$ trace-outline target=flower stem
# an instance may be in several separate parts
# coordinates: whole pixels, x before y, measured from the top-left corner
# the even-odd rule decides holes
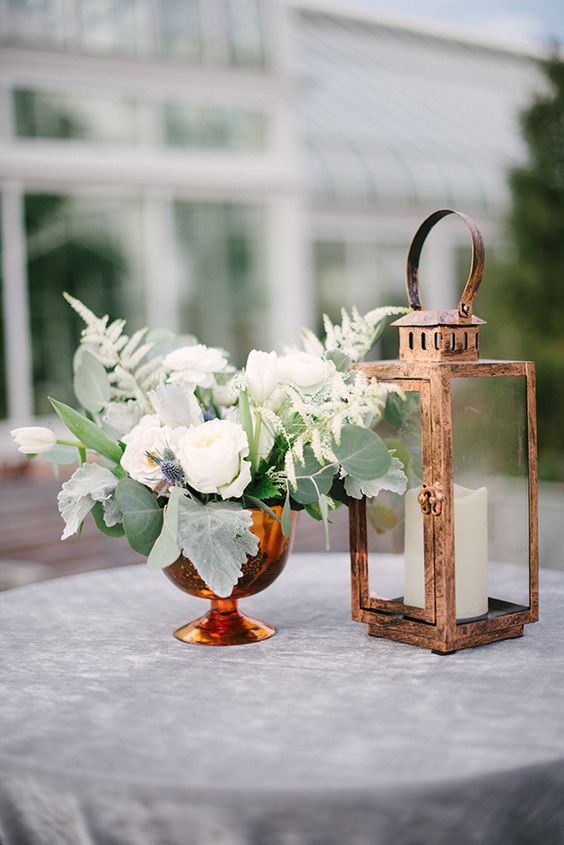
[[[80,441],[74,441],[63,439],[57,439],[56,442],[57,444],[62,445],[74,447],[78,449],[85,449],[88,447]]]
[[[253,445],[251,457],[251,461],[253,472],[257,472],[260,457],[259,452],[260,436],[262,424],[262,414],[257,409],[255,417],[255,425]]]

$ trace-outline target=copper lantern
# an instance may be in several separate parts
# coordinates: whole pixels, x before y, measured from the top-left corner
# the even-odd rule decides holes
[[[444,654],[464,648],[521,636],[526,623],[538,620],[538,561],[535,369],[532,362],[479,360],[479,332],[484,322],[473,314],[473,302],[482,278],[484,262],[483,240],[475,223],[462,213],[439,209],[423,222],[410,245],[407,267],[407,292],[412,311],[395,322],[400,332],[400,361],[380,361],[355,365],[368,376],[399,385],[404,395],[389,398],[384,421],[377,428],[403,465],[408,479],[406,493],[382,491],[376,498],[350,501],[350,527],[353,619],[367,624],[369,634],[416,645]],[[470,274],[456,310],[424,311],[419,293],[418,268],[422,245],[433,226],[448,214],[457,214],[469,227],[472,240],[472,260]]]

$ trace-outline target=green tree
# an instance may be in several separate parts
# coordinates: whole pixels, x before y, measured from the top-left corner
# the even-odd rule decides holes
[[[494,265],[485,284],[479,311],[490,323],[484,333],[484,354],[535,360],[537,364],[537,389],[540,459],[540,475],[546,479],[564,480],[564,262],[564,62],[556,57],[543,63],[547,84],[521,116],[522,132],[528,148],[528,161],[510,172],[509,181],[512,198],[512,209],[509,220],[510,255]]]

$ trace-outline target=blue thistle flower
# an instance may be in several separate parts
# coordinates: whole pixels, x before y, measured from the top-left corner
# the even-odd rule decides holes
[[[172,460],[161,460],[160,467],[161,473],[164,479],[171,485],[175,485],[181,483],[184,478],[184,472],[179,464]]]

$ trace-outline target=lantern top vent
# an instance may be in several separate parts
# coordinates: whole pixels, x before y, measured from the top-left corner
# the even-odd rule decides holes
[[[393,323],[400,331],[400,360],[435,361],[450,360],[454,358],[466,360],[477,360],[479,356],[479,327],[486,322],[473,315],[473,303],[483,276],[484,260],[484,246],[481,234],[475,222],[464,213],[447,209],[442,209],[433,213],[421,224],[412,241],[408,253],[406,283],[409,304],[413,310]],[[454,213],[466,223],[470,231],[472,243],[472,255],[470,272],[457,308],[448,310],[424,310],[419,291],[419,261],[424,242],[432,227],[446,216]]]

